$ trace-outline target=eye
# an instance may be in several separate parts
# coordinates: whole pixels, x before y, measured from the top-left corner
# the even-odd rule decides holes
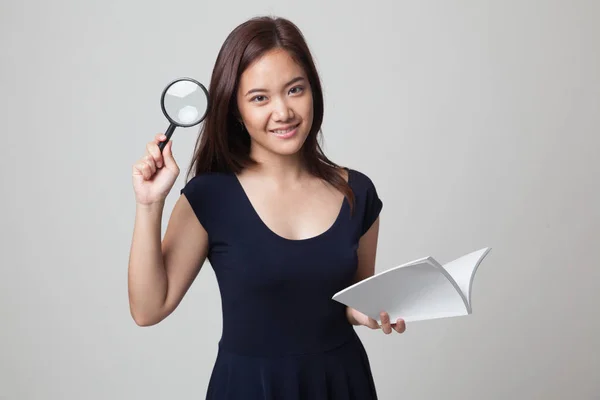
[[[261,101],[257,99],[264,99],[265,97],[266,96],[259,95],[257,96],[255,96],[250,99],[251,102],[254,102]]]
[[[298,87],[295,87],[291,89],[290,88],[290,92],[291,92],[295,91],[296,92],[291,94],[296,94],[300,93],[305,89],[301,86],[296,86]]]

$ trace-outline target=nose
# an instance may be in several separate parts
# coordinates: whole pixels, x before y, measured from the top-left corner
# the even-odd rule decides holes
[[[286,121],[294,118],[294,114],[293,109],[289,106],[285,100],[278,100],[274,106],[273,114],[274,120],[279,122],[282,121]]]

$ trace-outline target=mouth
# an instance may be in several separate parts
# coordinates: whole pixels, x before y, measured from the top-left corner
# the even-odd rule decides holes
[[[300,124],[300,123],[293,125],[288,125],[290,126],[268,131],[280,138],[289,138],[295,135]]]

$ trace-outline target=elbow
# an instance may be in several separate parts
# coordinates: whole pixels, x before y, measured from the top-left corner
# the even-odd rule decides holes
[[[147,318],[133,317],[134,322],[140,327],[149,327],[157,324],[159,321]]]
[[[141,327],[149,327],[157,324],[162,321],[163,317],[161,318],[160,313],[153,314],[143,313],[136,311],[132,308],[130,308],[130,314],[132,318],[137,325]]]

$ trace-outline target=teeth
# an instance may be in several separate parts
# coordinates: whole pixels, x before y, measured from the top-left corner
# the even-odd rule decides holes
[[[297,127],[295,126],[287,130],[274,130],[273,132],[277,134],[283,134],[288,133],[295,129]]]

